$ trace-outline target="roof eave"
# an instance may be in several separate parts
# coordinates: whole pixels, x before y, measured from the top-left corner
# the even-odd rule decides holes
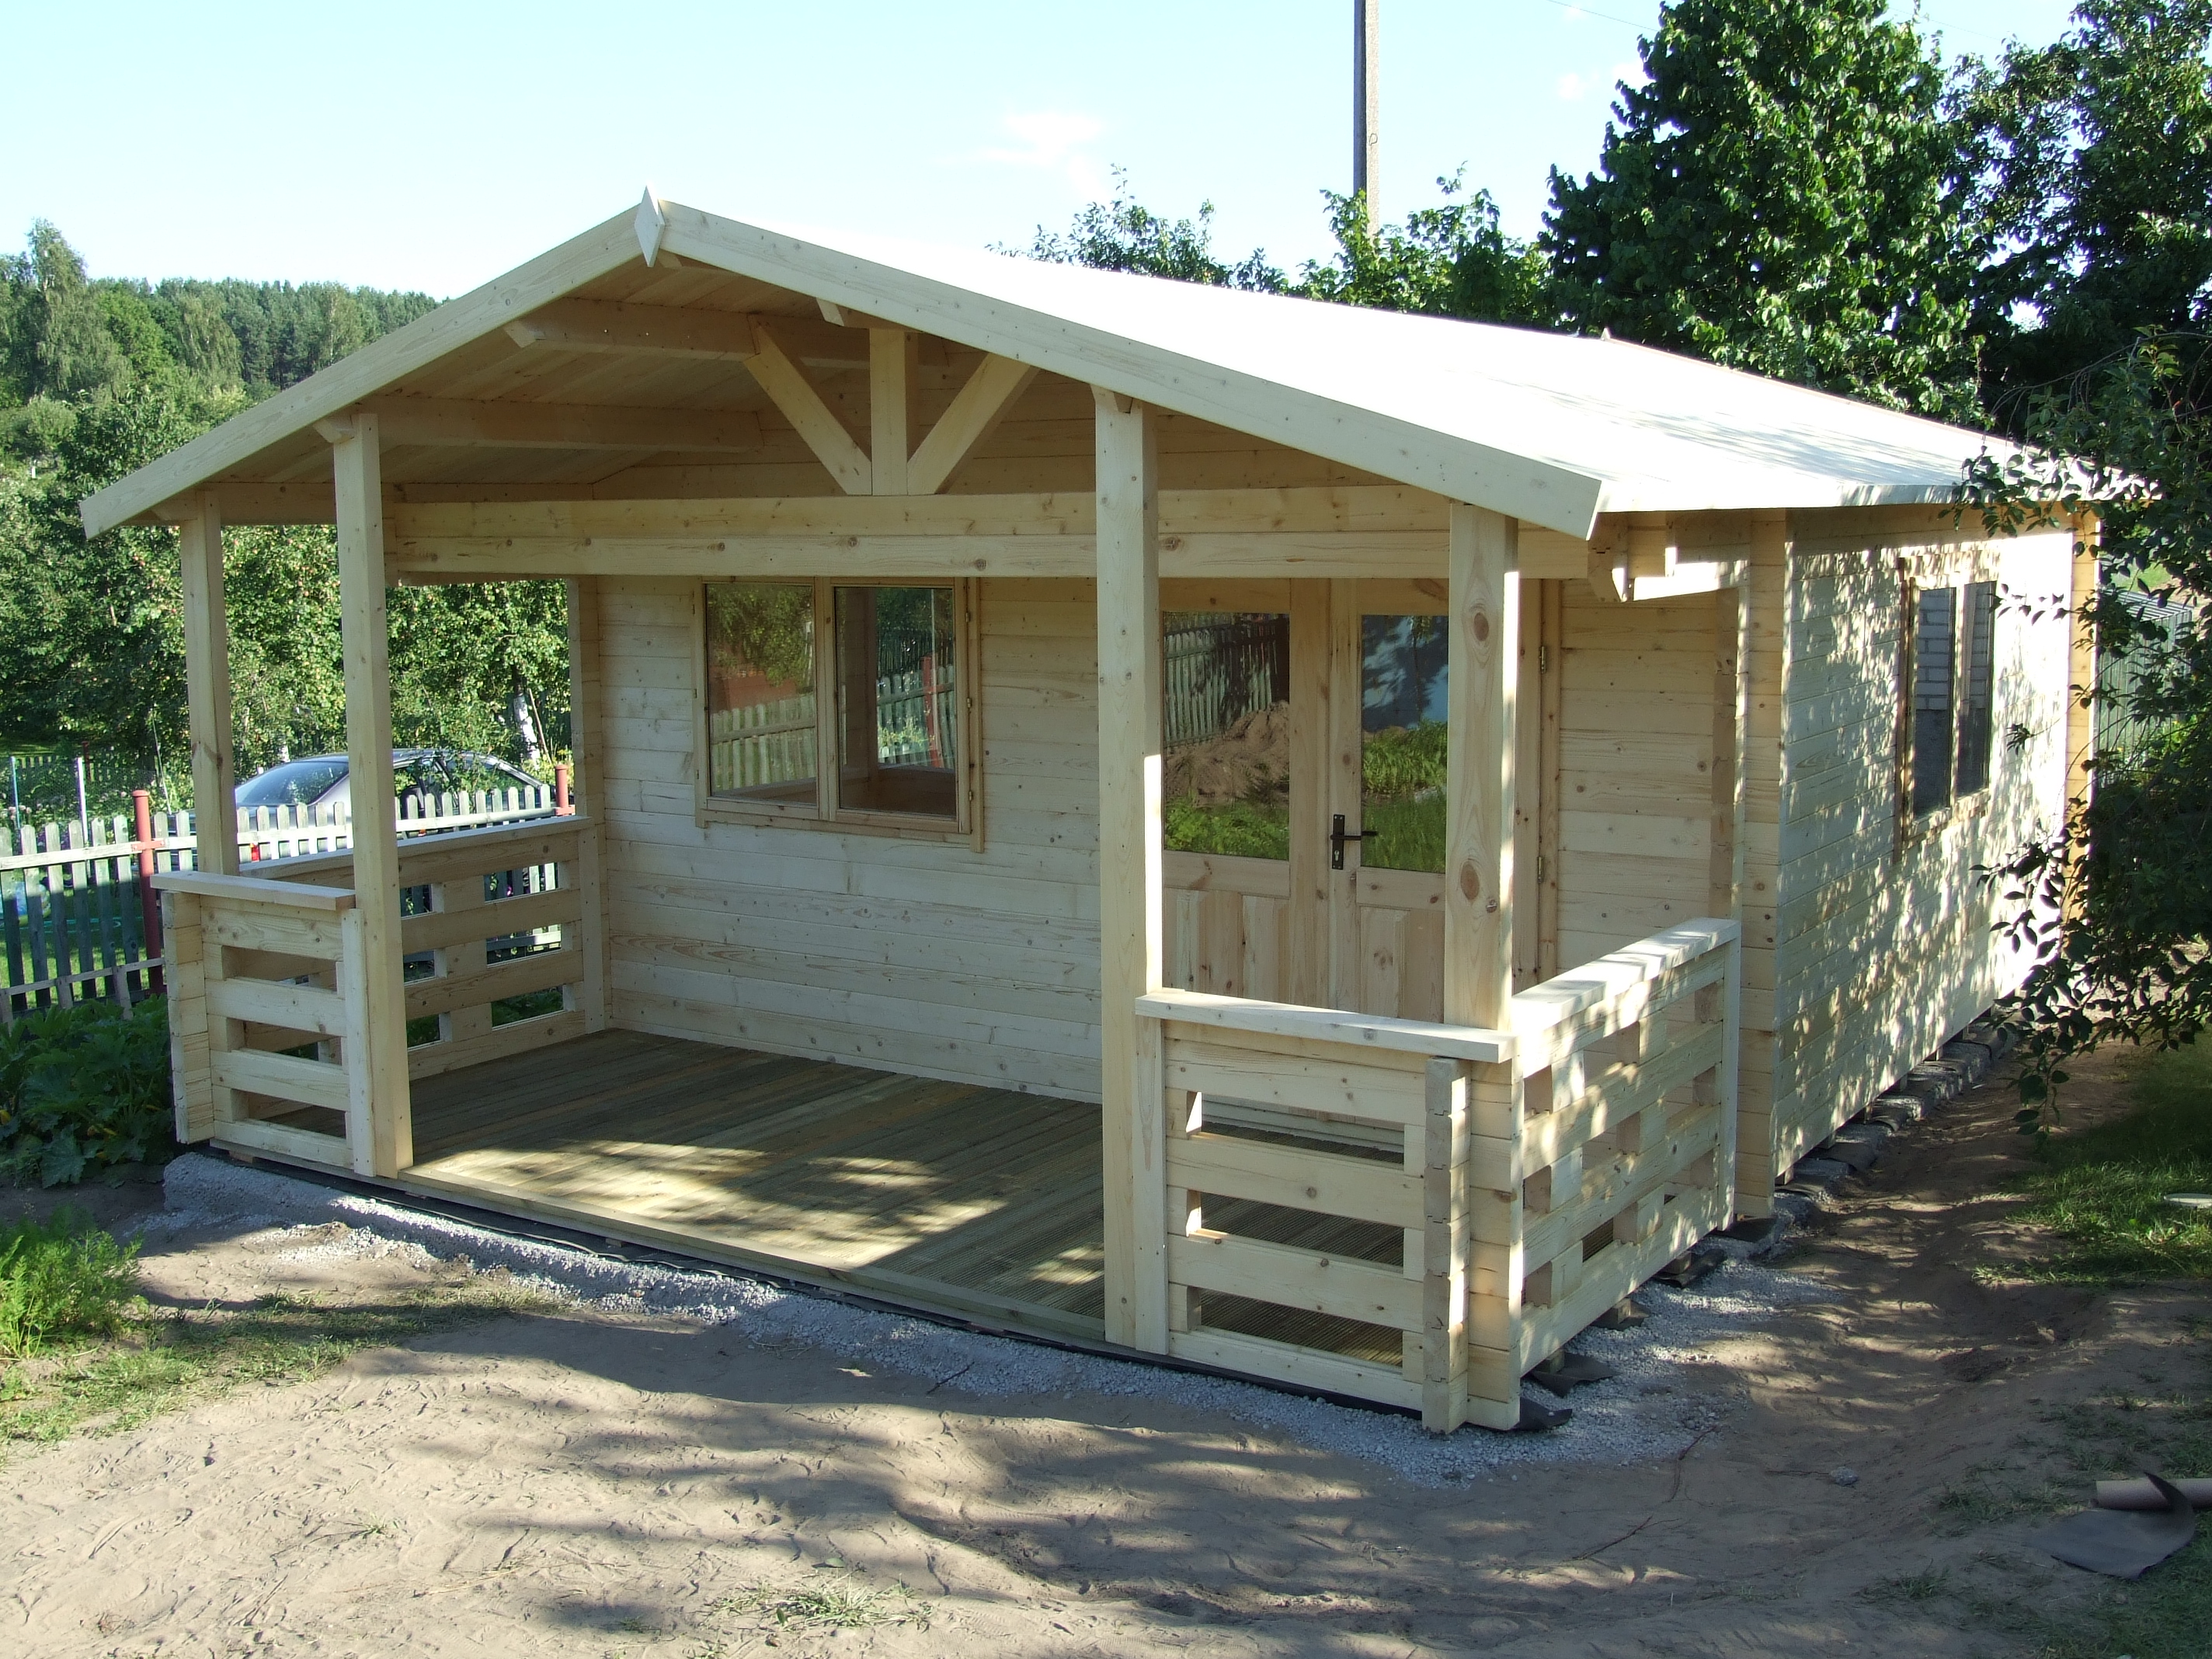
[[[138,518],[248,459],[525,313],[639,257],[633,212],[629,210],[386,335],[88,496],[80,502],[80,515],[88,538]]]

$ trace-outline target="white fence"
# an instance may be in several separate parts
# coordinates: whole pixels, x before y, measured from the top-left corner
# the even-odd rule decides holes
[[[142,825],[125,817],[24,825],[13,835],[13,848],[0,854],[0,1024],[33,1009],[106,996],[127,1005],[159,989],[163,960],[158,917],[147,878],[157,872],[198,868],[193,814],[147,811]],[[346,850],[353,844],[348,809],[287,806],[241,811],[237,829],[241,866],[303,854]],[[402,838],[555,816],[561,809],[553,787],[403,799],[398,828]]]

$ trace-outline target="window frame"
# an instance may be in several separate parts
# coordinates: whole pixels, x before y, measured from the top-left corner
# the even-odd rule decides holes
[[[1996,790],[2002,746],[1996,732],[1998,620],[2002,611],[2002,590],[1992,558],[1982,556],[1966,561],[1906,558],[1899,561],[1899,646],[1893,775],[1899,851],[1988,811]],[[1941,804],[1917,814],[1913,807],[1920,600],[1923,592],[1948,589],[1952,594],[1951,704],[1947,741],[1948,798]],[[1993,588],[1990,645],[1989,744],[1985,775],[1978,787],[1962,794],[1958,787],[1961,739],[1970,702],[1966,694],[1972,642],[1972,588],[1984,584]]]
[[[982,836],[977,583],[972,579],[813,577],[812,585],[816,737],[816,799],[811,805],[745,799],[714,794],[709,775],[706,589],[718,585],[799,585],[806,580],[772,575],[730,575],[701,580],[691,587],[695,789],[697,822],[781,827],[943,842],[967,841],[980,851]],[[834,621],[836,588],[927,587],[952,592],[957,683],[956,742],[959,750],[953,817],[843,807],[839,805],[838,638]]]

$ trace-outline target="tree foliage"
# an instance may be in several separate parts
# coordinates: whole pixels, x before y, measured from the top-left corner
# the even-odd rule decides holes
[[[1324,191],[1338,252],[1328,262],[1308,261],[1294,292],[1322,301],[1475,320],[1542,326],[1556,321],[1547,260],[1536,246],[1504,233],[1496,202],[1484,188],[1464,194],[1464,172],[1437,181],[1443,201],[1408,214],[1402,227],[1371,224],[1364,198]]]
[[[1912,23],[1885,20],[1885,0],[1669,0],[1655,33],[1639,43],[1649,81],[1620,88],[1596,172],[1578,181],[1554,170],[1545,235],[1562,312],[1576,325],[1895,407],[1959,421],[1978,417],[1971,312],[1972,247],[1958,203],[1956,137],[1943,114],[1944,75]]]
[[[1036,259],[1263,292],[1280,292],[1285,285],[1283,274],[1258,250],[1232,265],[1213,253],[1212,222],[1215,210],[1211,202],[1201,203],[1196,217],[1171,221],[1139,204],[1130,193],[1126,169],[1113,169],[1114,191],[1109,202],[1089,204],[1076,214],[1066,234],[1053,233],[1039,225],[1028,254]]]
[[[22,256],[0,260],[0,744],[106,750],[133,759],[176,800],[188,789],[180,607],[173,532],[131,526],[88,541],[77,517],[78,499],[431,307],[428,296],[325,285],[94,279],[58,229],[39,222]],[[566,740],[565,607],[559,583],[404,589],[391,599],[394,728],[398,742],[476,749],[534,761],[533,743]],[[343,712],[335,556],[331,532],[317,526],[233,526],[225,534],[236,749],[243,772],[283,757],[343,746]]]

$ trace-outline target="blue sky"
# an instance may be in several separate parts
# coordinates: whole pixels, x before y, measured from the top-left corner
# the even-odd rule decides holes
[[[647,180],[664,196],[722,213],[963,244],[1022,243],[1108,190],[1109,167],[1126,167],[1139,199],[1180,216],[1210,198],[1224,252],[1261,246],[1285,266],[1328,249],[1318,190],[1348,186],[1351,11],[1347,0],[1117,0],[1090,5],[967,3],[497,4],[391,0],[367,9],[231,3],[206,7],[121,3],[23,9],[9,24],[19,65],[9,109],[17,160],[0,177],[0,243],[15,244],[36,216],[56,221],[98,274],[334,280],[454,295],[635,201]],[[1581,171],[1595,164],[1613,82],[1636,65],[1635,41],[1657,15],[1651,0],[1382,0],[1382,210],[1390,216],[1435,199],[1434,179],[1460,168],[1499,198],[1510,229],[1531,234],[1540,224],[1550,165]],[[1923,25],[1942,31],[1947,56],[2054,38],[2065,26],[2065,0],[1923,0]]]

